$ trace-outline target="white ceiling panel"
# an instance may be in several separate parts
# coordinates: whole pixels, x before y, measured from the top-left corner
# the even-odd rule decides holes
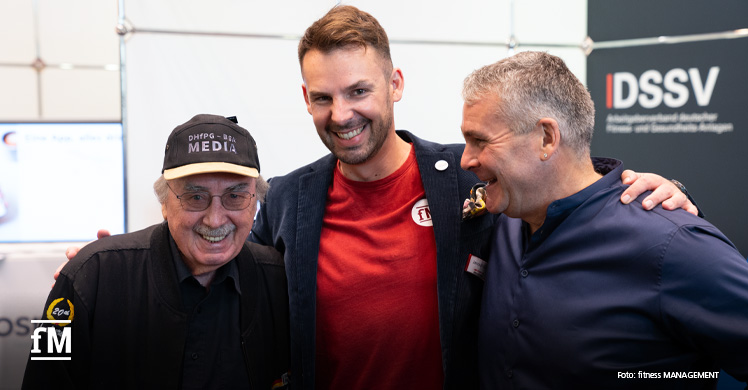
[[[120,80],[119,72],[113,71],[82,69],[63,70],[47,68],[43,71],[41,79],[42,109],[42,120],[88,120],[119,121],[121,116],[120,94],[119,84]]]
[[[96,65],[117,64],[119,60],[119,36],[116,32],[117,18],[117,1],[113,0],[37,0],[39,8],[39,44],[40,56],[43,61],[48,64],[70,63],[76,65]]]

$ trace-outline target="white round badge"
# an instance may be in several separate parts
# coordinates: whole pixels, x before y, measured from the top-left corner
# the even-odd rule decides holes
[[[412,209],[411,214],[413,219],[415,223],[421,226],[433,226],[431,215],[427,199],[424,198],[415,203]]]

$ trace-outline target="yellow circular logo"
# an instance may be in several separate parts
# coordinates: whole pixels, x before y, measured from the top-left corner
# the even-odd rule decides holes
[[[46,312],[47,319],[52,320],[68,320],[72,322],[74,315],[74,306],[70,300],[63,298],[58,298],[51,302]],[[54,325],[63,326],[69,325],[68,323],[57,323]]]

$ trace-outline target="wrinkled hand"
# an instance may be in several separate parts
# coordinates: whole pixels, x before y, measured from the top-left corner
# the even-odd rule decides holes
[[[681,208],[694,215],[698,215],[698,209],[678,187],[670,181],[661,176],[651,173],[640,173],[630,170],[625,170],[621,177],[624,184],[630,184],[629,188],[625,190],[621,197],[621,203],[628,204],[646,191],[652,190],[653,192],[642,201],[643,209],[650,210],[660,203],[665,210],[673,210]]]
[[[82,247],[68,247],[65,254],[67,259],[67,261],[62,263],[58,267],[55,271],[53,276],[56,281],[59,276],[60,272],[70,259],[71,260],[76,255]],[[97,230],[97,239],[101,239],[101,238],[110,236],[111,235],[109,231],[105,229]]]

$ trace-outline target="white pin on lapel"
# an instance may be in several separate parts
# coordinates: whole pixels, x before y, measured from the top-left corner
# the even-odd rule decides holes
[[[439,171],[443,171],[447,169],[449,165],[447,161],[443,160],[440,160],[435,163],[435,168]]]

